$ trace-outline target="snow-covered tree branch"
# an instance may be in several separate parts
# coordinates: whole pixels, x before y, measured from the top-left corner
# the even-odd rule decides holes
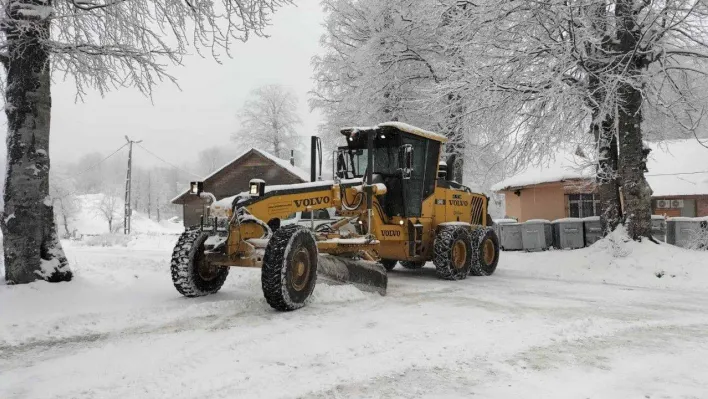
[[[327,119],[324,130],[329,131],[348,125],[400,119],[445,133],[450,139],[449,156],[462,156],[474,165],[466,165],[465,171],[476,172],[475,180],[483,179],[486,172],[503,164],[509,170],[552,157],[559,146],[586,145],[596,146],[600,192],[611,228],[620,221],[620,184],[630,236],[649,237],[650,190],[643,176],[647,154],[642,144],[645,130],[653,138],[696,135],[706,110],[706,98],[701,83],[708,70],[708,4],[695,0],[671,0],[656,2],[625,0],[476,1],[470,2],[453,0],[376,2],[372,1],[330,0],[324,2],[328,12],[323,43],[328,52],[314,60],[317,86],[310,105],[322,109]]]
[[[281,85],[267,85],[254,90],[250,93],[251,98],[245,103],[238,113],[240,129],[231,136],[233,141],[272,152],[275,156],[284,158],[289,154],[288,150],[295,148],[297,139],[296,128],[301,124],[301,120],[297,113],[298,100],[294,92]]]
[[[218,61],[220,54],[230,55],[234,42],[245,41],[252,35],[262,36],[272,14],[292,0],[229,0],[213,1],[179,0],[0,0],[3,15],[0,21],[0,60],[4,66],[5,110],[8,121],[8,164],[4,195],[5,207],[0,222],[3,231],[6,277],[7,283],[25,283],[41,278],[51,281],[67,281],[72,275],[57,236],[52,204],[48,197],[50,115],[51,111],[51,79],[71,77],[75,82],[78,96],[82,98],[89,87],[101,92],[122,87],[134,87],[149,95],[158,82],[173,79],[166,70],[166,63],[179,64],[190,49],[210,55]]]

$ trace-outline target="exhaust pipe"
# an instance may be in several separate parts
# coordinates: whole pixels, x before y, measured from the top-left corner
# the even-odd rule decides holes
[[[311,147],[310,174],[311,182],[314,182],[318,180],[322,180],[321,174],[322,172],[322,148],[321,139],[316,136],[311,136]],[[317,174],[319,169],[319,175]]]

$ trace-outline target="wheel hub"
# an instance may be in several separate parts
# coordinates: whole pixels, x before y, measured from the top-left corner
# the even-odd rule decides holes
[[[491,239],[487,238],[484,242],[483,247],[483,258],[486,265],[490,265],[494,263],[495,257],[495,249],[494,244]]]
[[[206,260],[204,253],[204,247],[200,246],[198,249],[194,260],[199,277],[206,281],[212,280],[218,276],[218,267],[213,265]]]
[[[453,265],[456,269],[460,269],[464,267],[467,257],[467,249],[464,242],[461,240],[457,240],[454,244],[452,248],[452,261]]]
[[[304,290],[308,283],[311,270],[310,257],[308,252],[304,247],[294,254],[292,261],[291,276],[291,285],[296,291],[300,291]]]

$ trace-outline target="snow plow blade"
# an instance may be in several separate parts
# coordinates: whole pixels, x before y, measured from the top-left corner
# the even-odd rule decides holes
[[[351,284],[363,291],[372,292],[377,292],[385,297],[387,288],[387,274],[385,268],[381,265],[372,261],[355,260],[337,256],[329,255],[319,255],[318,260],[317,273],[319,277],[323,277],[327,280],[337,283],[346,284]]]

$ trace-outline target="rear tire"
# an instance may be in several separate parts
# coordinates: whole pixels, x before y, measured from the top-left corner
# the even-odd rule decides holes
[[[495,272],[499,259],[500,250],[499,239],[495,231],[491,228],[480,228],[472,232],[473,260],[470,270],[470,274],[476,276],[490,276]]]
[[[398,262],[397,260],[386,259],[382,259],[378,262],[387,270],[385,271],[390,271],[394,269]]]
[[[402,267],[407,268],[405,269],[415,270],[420,269],[424,266],[426,262],[422,261],[401,261],[400,263]]]
[[[262,267],[261,279],[264,296],[269,305],[278,311],[291,311],[303,307],[313,292],[316,282],[318,252],[315,239],[312,233],[304,227],[297,225],[288,225],[281,227],[273,233],[266,247]]]
[[[472,248],[469,227],[465,226],[451,225],[447,226],[443,225],[438,230],[434,243],[434,262],[438,277],[447,280],[461,280],[466,278],[469,272],[472,262]]]
[[[171,263],[171,274],[174,285],[178,292],[187,297],[197,297],[217,293],[223,285],[229,273],[229,267],[210,266],[204,257],[204,243],[210,235],[197,227],[185,231],[180,237],[173,251]]]

